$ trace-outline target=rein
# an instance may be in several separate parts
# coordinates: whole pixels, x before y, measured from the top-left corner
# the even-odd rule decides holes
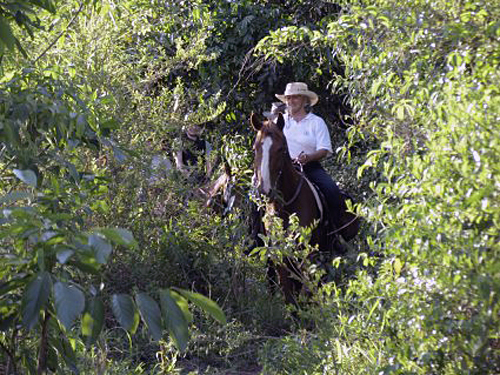
[[[356,217],[347,223],[333,231],[328,233],[327,235],[329,236],[335,234],[349,226],[358,219],[357,215]]]
[[[301,172],[301,178],[293,196],[291,199],[283,203],[285,205],[283,206],[288,206],[296,200],[300,193],[303,184],[304,178],[304,176]]]
[[[298,185],[294,193],[294,194],[290,200],[283,202],[284,207],[288,206],[294,202],[298,197],[302,188],[304,180],[304,175],[303,168],[302,164],[299,164],[300,167],[300,171],[296,171],[298,172],[300,176],[300,180]],[[276,180],[276,185],[282,176],[283,168],[284,162],[285,164],[285,159],[289,156],[288,152],[288,148],[289,147],[284,147],[283,153],[282,166],[280,169],[279,174]],[[286,146],[286,142],[285,145]]]

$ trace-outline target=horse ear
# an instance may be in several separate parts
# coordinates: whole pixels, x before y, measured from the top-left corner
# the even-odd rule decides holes
[[[278,117],[276,123],[276,124],[282,132],[285,124],[285,123],[283,115],[280,113],[279,112]]]
[[[255,113],[252,113],[250,118],[250,122],[255,131],[259,131],[262,127],[262,122],[260,121]]]

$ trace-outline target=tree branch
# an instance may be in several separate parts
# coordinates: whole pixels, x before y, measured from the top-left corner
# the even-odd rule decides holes
[[[81,2],[79,8],[73,17],[70,21],[67,26],[48,46],[33,62],[33,64],[35,64],[53,47],[57,42],[68,30],[79,14],[83,8],[84,2]]]
[[[44,375],[47,371],[47,366],[48,344],[48,326],[50,315],[47,308],[45,311],[45,316],[44,320],[42,324],[42,330],[41,334],[40,343],[38,363],[37,375]]]

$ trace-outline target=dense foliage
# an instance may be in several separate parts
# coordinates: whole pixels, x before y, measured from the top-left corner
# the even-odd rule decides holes
[[[320,42],[331,46],[346,66],[345,77],[335,77],[333,85],[348,92],[356,124],[349,136],[353,144],[368,133],[380,140],[380,147],[369,152],[367,159],[358,172],[361,178],[367,169],[375,169],[380,176],[370,184],[373,194],[359,209],[373,227],[373,234],[367,238],[371,250],[381,255],[376,276],[367,271],[359,271],[346,290],[333,290],[334,308],[331,318],[334,336],[319,341],[324,350],[335,358],[328,366],[342,373],[494,373],[498,371],[499,293],[499,186],[498,164],[500,155],[498,122],[499,118],[499,7],[486,2],[412,1],[350,1],[338,21],[329,24],[327,33],[318,36]],[[289,30],[285,29],[272,42],[264,45],[263,50],[286,55],[287,51],[279,42]],[[374,259],[368,256],[364,262],[371,263]]]
[[[394,374],[494,374],[500,372],[500,245],[500,126],[500,8],[494,2],[441,0],[247,1],[32,1],[0,3],[0,143],[0,191],[0,372],[13,373],[191,373]],[[266,286],[265,258],[247,255],[251,246],[248,186],[251,175],[251,134],[247,120],[250,112],[267,110],[276,93],[283,91],[287,81],[303,80],[321,96],[315,111],[327,120],[337,150],[325,166],[358,203],[352,208],[364,218],[364,229],[345,257],[336,259],[331,268],[338,280],[315,290],[319,271],[311,266],[310,289],[316,291],[315,299],[295,312]],[[170,168],[161,170],[153,163],[163,157],[170,165],[186,126],[199,123],[212,147],[210,162],[229,161],[240,200],[233,210],[209,211],[204,206],[205,181]],[[306,235],[283,231],[276,222],[259,254],[293,255],[295,240]],[[221,167],[205,179],[215,180]],[[203,319],[202,311],[216,319]]]

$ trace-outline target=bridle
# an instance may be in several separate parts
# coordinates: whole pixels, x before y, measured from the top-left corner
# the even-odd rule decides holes
[[[302,188],[305,179],[303,169],[301,163],[300,165],[299,163],[301,171],[296,171],[300,174],[300,179],[298,185],[295,190],[294,194],[289,200],[282,202],[283,206],[285,207],[291,205],[298,197]],[[278,185],[278,182],[282,175],[283,168],[281,168],[277,177],[276,181],[276,185]],[[288,150],[285,146],[285,152],[288,153]],[[284,164],[284,159],[283,162]]]
[[[302,188],[305,179],[302,164],[299,163],[300,167],[300,171],[296,171],[300,174],[300,179],[298,184],[292,197],[288,201],[283,201],[283,197],[279,196],[278,197],[281,201],[284,207],[291,205],[298,197]],[[283,142],[284,146],[282,151],[281,166],[280,166],[277,178],[276,178],[274,186],[271,187],[271,192],[279,191],[275,188],[278,186],[279,182],[282,177],[284,164],[286,159],[290,158],[287,145],[285,138],[283,138],[284,140]]]

